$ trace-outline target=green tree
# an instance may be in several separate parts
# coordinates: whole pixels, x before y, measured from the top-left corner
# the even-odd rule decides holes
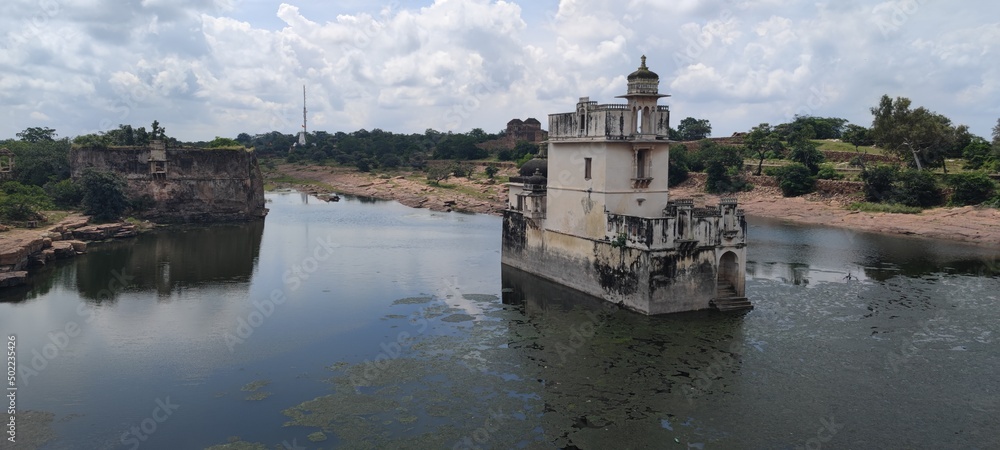
[[[43,127],[30,127],[20,132],[15,134],[21,141],[33,143],[42,142],[51,142],[55,140],[56,134],[54,129]]]
[[[50,199],[39,186],[25,185],[15,181],[8,181],[0,185],[0,217],[6,220],[16,221],[29,220],[39,220],[43,218],[39,212],[52,207]]]
[[[54,141],[43,140],[35,142],[24,141],[20,142],[9,142],[5,144],[15,155],[15,179],[23,184],[42,186],[50,181],[57,181],[68,178],[70,174],[69,152],[71,145],[67,138]]]
[[[207,144],[207,148],[223,148],[242,147],[242,144],[236,140],[230,138],[226,138],[217,136]]]
[[[922,169],[926,166],[943,165],[945,155],[954,146],[955,136],[955,129],[951,124],[950,119],[921,107],[910,110],[911,101],[904,97],[898,97],[894,100],[884,94],[877,107],[870,108],[874,117],[870,132],[873,139],[877,145],[905,160],[912,157],[917,169]]]
[[[809,140],[801,139],[795,142],[789,155],[789,159],[802,164],[807,167],[812,175],[816,175],[819,171],[819,165],[825,161],[825,156],[818,149],[818,144]]]
[[[793,163],[778,169],[776,175],[779,187],[784,197],[793,197],[803,195],[814,191],[816,180],[808,167],[800,163]]]
[[[758,159],[758,164],[754,175],[761,175],[763,161],[770,155],[781,152],[783,147],[777,135],[768,123],[762,123],[750,130],[744,140],[744,149],[747,154]]]
[[[694,141],[704,139],[710,136],[712,128],[709,121],[705,119],[696,119],[692,117],[687,117],[678,124],[677,131],[681,141]]]
[[[994,196],[996,189],[996,184],[987,174],[980,172],[967,172],[953,175],[948,179],[948,183],[953,189],[950,203],[954,205],[975,205],[985,202]]]
[[[738,149],[720,146],[711,141],[703,140],[700,144],[702,157],[705,165],[706,179],[706,191],[712,193],[720,193],[742,191],[748,186],[742,177],[743,159]]]
[[[96,221],[110,221],[119,219],[130,204],[127,194],[127,184],[124,178],[116,173],[99,171],[88,169],[83,174],[82,181],[84,194],[82,202],[85,214],[91,215]]]
[[[1000,119],[998,119],[996,124],[992,130],[992,144],[995,148],[1000,149]]]
[[[869,136],[869,130],[868,128],[853,124],[847,124],[842,134],[842,140],[856,146],[856,151],[860,151],[858,147],[872,145],[872,142]]]
[[[674,187],[686,181],[689,175],[690,169],[688,164],[689,156],[687,147],[683,144],[679,144],[671,147],[669,151],[668,166],[668,187]]]
[[[84,194],[82,186],[71,179],[65,179],[60,181],[46,183],[44,187],[45,192],[50,196],[57,207],[69,209],[74,209],[80,206]]]
[[[966,160],[964,168],[974,170],[990,166],[994,159],[994,154],[993,147],[984,139],[976,136],[965,148],[962,153],[962,157]]]
[[[891,202],[893,195],[893,186],[898,176],[899,168],[893,165],[876,165],[876,166],[863,170],[861,176],[863,183],[863,189],[866,201],[873,202]]]
[[[485,173],[489,179],[494,179],[494,176],[498,173],[499,169],[495,164],[490,164],[485,167]]]
[[[894,186],[893,193],[893,202],[915,207],[928,207],[940,205],[942,203],[943,193],[938,185],[934,175],[926,171],[909,169],[901,171]]]

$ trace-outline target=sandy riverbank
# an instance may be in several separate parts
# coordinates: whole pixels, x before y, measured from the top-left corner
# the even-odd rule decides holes
[[[920,214],[897,214],[858,212],[845,209],[846,205],[860,200],[860,196],[842,195],[826,196],[815,194],[794,198],[784,198],[776,187],[758,186],[752,191],[737,194],[740,206],[750,216],[782,219],[797,223],[844,227],[862,231],[909,235],[971,243],[1000,249],[1000,209],[965,207],[945,207],[926,210]],[[328,190],[346,194],[367,196],[398,201],[408,206],[428,208],[440,211],[456,210],[499,215],[506,205],[507,191],[503,184],[490,184],[482,178],[473,180],[452,178],[446,181],[447,188],[429,186],[421,174],[402,173],[391,177],[381,177],[348,169],[319,166],[280,165],[276,172],[298,179],[316,181],[302,185],[288,185],[313,192]],[[672,198],[697,198],[699,203],[715,204],[719,196],[703,193],[703,177],[697,175],[672,190]],[[509,170],[501,175],[514,174]]]

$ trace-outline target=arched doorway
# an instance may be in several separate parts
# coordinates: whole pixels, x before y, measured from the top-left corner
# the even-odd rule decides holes
[[[742,296],[739,280],[739,263],[738,256],[733,252],[730,251],[723,254],[720,260],[719,265],[717,281],[717,297],[721,298]]]

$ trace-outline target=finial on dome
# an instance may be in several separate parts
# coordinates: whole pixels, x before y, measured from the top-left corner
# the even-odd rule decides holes
[[[643,55],[641,57],[641,62],[640,69],[643,69],[648,70],[647,66],[646,65],[646,57],[647,56]]]

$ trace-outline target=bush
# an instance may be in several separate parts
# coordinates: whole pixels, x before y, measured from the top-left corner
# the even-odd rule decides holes
[[[72,209],[80,206],[84,193],[82,186],[70,179],[66,179],[58,182],[50,182],[45,184],[44,189],[52,199],[55,205],[60,208]]]
[[[747,184],[742,177],[743,159],[738,150],[726,147],[721,147],[712,142],[702,142],[701,147],[701,154],[705,163],[706,181],[706,191],[712,193],[720,193],[741,191],[747,189]]]
[[[862,172],[861,177],[864,184],[863,188],[866,202],[890,202],[893,194],[893,185],[898,177],[899,167],[888,165],[877,165]]]
[[[809,169],[804,165],[800,163],[793,163],[781,168],[778,172],[777,176],[778,184],[782,191],[784,197],[793,197],[803,195],[814,191],[815,187],[815,179],[811,174]]]
[[[669,150],[668,181],[668,186],[673,187],[687,180],[689,172],[688,161],[688,154],[687,147],[683,144],[674,146]]]
[[[857,202],[848,206],[848,210],[867,212],[878,212],[904,214],[918,214],[922,212],[922,208],[901,205],[893,203],[879,203]]]
[[[492,164],[488,164],[485,169],[485,173],[488,177],[489,179],[493,179],[496,174],[498,173],[499,169],[496,165]]]
[[[106,221],[117,220],[130,205],[126,194],[127,184],[124,178],[117,174],[109,172],[100,172],[88,169],[83,176],[83,189],[84,193],[83,200],[84,212],[99,221]]]
[[[907,206],[922,207],[928,207],[940,205],[943,199],[943,192],[937,184],[935,177],[932,173],[925,171],[913,169],[909,169],[899,173],[899,177],[894,186],[893,197],[893,201]]]
[[[994,195],[996,191],[996,185],[991,178],[984,173],[980,172],[971,172],[952,175],[948,180],[948,184],[953,187],[953,193],[951,197],[950,203],[954,205],[973,205],[983,203],[991,199]]]
[[[840,173],[836,170],[832,164],[821,164],[819,170],[816,175],[816,179],[835,180],[840,180],[844,178],[844,175]]]
[[[502,149],[498,151],[497,157],[499,161],[511,161],[515,160],[513,152],[511,149]]]
[[[789,155],[789,159],[802,164],[807,167],[812,175],[816,175],[820,169],[819,164],[825,161],[825,157],[817,148],[817,144],[807,140],[800,140],[795,143]]]
[[[51,208],[51,201],[41,187],[30,185],[24,185],[15,181],[7,181],[0,186],[0,218],[11,221],[38,220],[42,219],[40,211]]]

